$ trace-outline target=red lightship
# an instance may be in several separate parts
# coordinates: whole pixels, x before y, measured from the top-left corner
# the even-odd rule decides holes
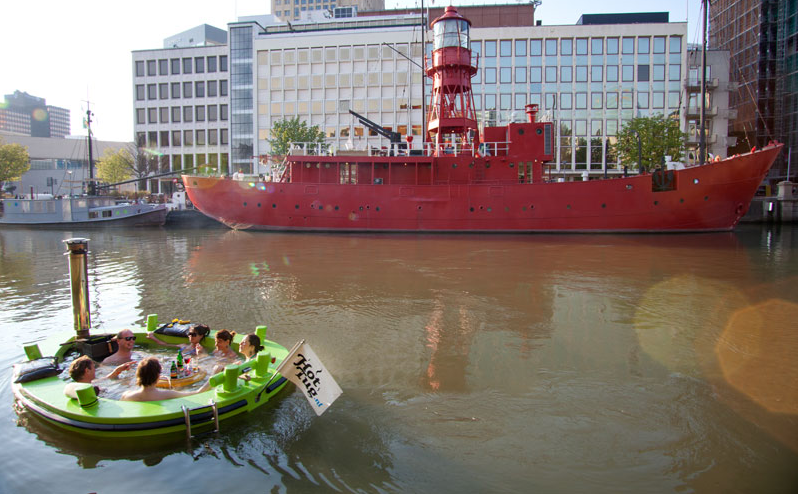
[[[527,105],[528,121],[478,130],[470,79],[476,72],[476,60],[469,48],[470,22],[449,6],[444,15],[432,22],[434,37],[432,57],[425,71],[433,83],[428,115],[428,134],[421,152],[398,145],[396,135],[361,117],[365,125],[372,125],[394,141],[386,156],[313,155],[303,151],[286,157],[284,171],[276,182],[263,182],[199,176],[182,176],[190,200],[205,214],[237,229],[320,231],[445,232],[695,232],[732,230],[747,210],[752,198],[783,146],[777,142],[747,154],[683,169],[654,171],[631,176],[572,182],[552,181],[547,174],[547,163],[554,159],[554,123],[536,121],[537,105]]]

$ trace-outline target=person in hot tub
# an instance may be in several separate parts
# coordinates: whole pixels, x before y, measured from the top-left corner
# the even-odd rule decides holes
[[[209,333],[211,329],[207,326],[202,324],[198,324],[189,328],[188,335],[189,341],[187,344],[177,345],[169,344],[161,340],[152,332],[147,332],[147,338],[163,346],[179,348],[184,356],[201,355],[206,353],[202,346],[202,342]]]
[[[96,363],[89,357],[84,355],[74,360],[69,367],[69,373],[74,382],[66,384],[64,391],[66,395],[74,398],[78,398],[75,389],[79,383],[93,383],[96,378]],[[135,362],[129,361],[116,367],[113,371],[103,378],[96,380],[107,379],[117,379],[120,373],[129,369]],[[95,385],[95,392],[98,396],[100,392],[99,387]]]
[[[135,336],[132,330],[128,329],[122,329],[117,335],[115,339],[118,344],[118,350],[108,357],[104,359],[103,364],[110,365],[117,365],[132,361],[133,357],[132,351],[135,344]]]
[[[156,386],[161,372],[161,365],[159,360],[155,357],[147,357],[139,363],[138,368],[136,373],[138,389],[126,391],[119,400],[126,401],[154,401],[182,397],[195,394],[206,391],[210,388],[210,384],[209,379],[199,390],[183,392],[170,389],[161,389]]]

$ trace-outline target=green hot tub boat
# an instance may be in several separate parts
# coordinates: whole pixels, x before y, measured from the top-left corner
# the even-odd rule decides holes
[[[69,251],[73,306],[76,331],[24,347],[28,361],[15,366],[15,378],[12,387],[16,400],[28,410],[50,423],[72,432],[95,437],[124,437],[151,436],[183,432],[189,437],[199,431],[218,430],[220,421],[252,410],[264,404],[286,385],[287,379],[276,372],[277,365],[287,356],[288,350],[279,344],[266,340],[266,326],[258,326],[255,332],[260,337],[264,348],[256,359],[236,365],[227,365],[222,372],[210,377],[211,388],[207,391],[183,397],[151,402],[120,401],[97,396],[92,384],[78,384],[77,399],[68,397],[65,393],[66,381],[60,377],[65,357],[76,353],[89,354],[98,347],[111,344],[110,339],[89,335],[87,270],[85,261],[88,243],[87,239],[71,239],[66,241]],[[145,335],[157,327],[157,315],[147,317],[147,328],[133,330],[138,345],[147,346],[150,342]],[[166,343],[186,343],[185,337],[158,335]],[[235,350],[244,337],[236,335],[231,345]],[[241,379],[241,374],[247,372],[247,380]]]

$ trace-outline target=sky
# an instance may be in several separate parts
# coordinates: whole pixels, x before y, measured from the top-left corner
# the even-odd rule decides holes
[[[270,14],[270,0],[138,0],[134,2],[86,0],[78,2],[59,0],[9,0],[0,10],[4,21],[0,34],[0,64],[0,98],[17,90],[46,99],[47,104],[69,109],[71,113],[71,130],[73,135],[86,135],[81,123],[89,101],[94,114],[92,128],[95,138],[108,141],[133,141],[133,114],[132,51],[163,48],[163,39],[202,24],[208,24],[223,29],[239,16]],[[575,24],[582,13],[648,12],[669,11],[671,23],[688,21],[688,42],[700,42],[700,0],[548,0],[543,0],[534,17],[545,25]],[[517,3],[510,0],[436,0],[431,6],[502,4]],[[386,0],[386,8],[420,6],[420,0]]]

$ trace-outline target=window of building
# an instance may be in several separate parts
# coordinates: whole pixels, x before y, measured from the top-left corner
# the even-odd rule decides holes
[[[565,38],[560,40],[561,46],[561,55],[566,56],[571,56],[573,53],[573,39],[569,38]]]
[[[218,130],[216,129],[209,129],[208,132],[208,145],[215,146],[213,145],[218,145]]]
[[[572,73],[572,69],[574,69],[570,66],[564,66],[560,67],[560,81],[566,83],[572,82],[573,78]]]
[[[183,121],[186,122],[192,122],[193,120],[193,114],[192,107],[190,106],[184,106],[183,109]]]
[[[160,83],[159,86],[159,99],[168,99],[169,97],[169,87],[167,83]]]
[[[591,38],[591,55],[599,55],[603,54],[603,46],[604,42],[603,38]]]
[[[496,41],[494,40],[486,40],[485,43],[485,57],[491,57],[495,58],[496,56]],[[356,49],[357,51],[357,46]]]
[[[220,55],[219,58],[219,67],[221,72],[227,72],[228,70],[227,56],[225,55]]]
[[[163,147],[169,147],[169,131],[161,131],[160,134],[160,145]]]
[[[217,106],[215,105],[208,105],[207,109],[208,117],[208,121],[217,121],[218,117],[218,113]]]
[[[180,97],[180,83],[178,82],[175,82],[171,83],[171,95],[172,99],[179,99]]]
[[[197,129],[196,132],[196,144],[199,146],[204,146],[206,143],[206,133],[204,129]]]
[[[638,53],[643,54],[648,54],[650,51],[650,38],[648,37],[642,37],[638,38]]]
[[[557,93],[546,93],[545,95],[545,99],[544,106],[545,104],[545,109],[548,110],[556,109],[557,97]]]
[[[557,39],[546,39],[545,42],[545,46],[546,52],[544,53],[548,56],[556,56],[557,54]]]
[[[500,81],[503,85],[504,84],[512,83],[512,69],[509,67],[502,67],[500,71]]]
[[[671,109],[677,109],[679,108],[680,98],[680,93],[678,92],[669,92],[668,95],[668,108]]]
[[[195,81],[195,97],[200,98],[201,98],[205,97],[205,81]]]
[[[611,65],[606,67],[606,78],[607,82],[617,82],[618,80],[618,66]]]
[[[501,94],[500,97],[500,109],[503,110],[511,110],[512,108],[512,95],[510,94]]]
[[[182,146],[181,145],[182,140],[181,137],[181,131],[179,130],[175,130],[173,131],[172,132],[172,145],[178,147]]]
[[[567,110],[573,109],[572,108],[572,94],[570,93],[560,93],[560,109]]]
[[[195,120],[198,122],[205,121],[205,106],[196,106],[195,109]]]
[[[550,83],[558,82],[557,81],[557,68],[556,66],[552,67],[550,66],[545,68],[546,79],[545,82]]]
[[[541,51],[542,41],[539,39],[531,39],[530,42],[530,55],[535,56],[539,56],[541,55]]]
[[[618,38],[608,38],[607,41],[607,54],[610,55],[617,55],[618,53],[619,42]]]
[[[158,62],[159,71],[159,75],[164,76],[168,75],[169,65],[168,60],[166,59],[159,59]]]
[[[501,40],[500,43],[500,56],[503,57],[508,57],[512,56],[512,42],[509,40]]]
[[[145,109],[143,108],[139,108],[137,109],[136,110],[136,123],[139,124],[144,124],[146,123],[145,116]]]
[[[681,53],[681,37],[679,36],[671,36],[669,40],[670,41],[669,52],[670,53]]]
[[[603,107],[603,93],[599,92],[592,92],[591,95],[591,109],[602,109]]]
[[[621,101],[622,109],[629,109],[633,108],[633,93],[630,91],[624,91],[621,95]]]
[[[184,130],[183,133],[184,146],[192,146],[193,144],[193,136],[194,132],[191,130]]]
[[[648,82],[650,78],[650,65],[638,65],[638,73],[637,82]]]
[[[171,108],[172,118],[172,123],[179,123],[181,120],[181,108],[179,107],[173,107]]]
[[[576,54],[579,55],[587,55],[588,53],[588,40],[585,38],[578,38],[576,41]]]
[[[514,109],[517,110],[524,110],[526,105],[527,97],[528,96],[524,93],[516,93],[514,96]]]
[[[625,54],[634,54],[634,38],[626,37],[624,37],[622,41],[622,53]]]
[[[519,57],[523,57],[526,56],[527,52],[527,45],[526,40],[516,40],[515,43],[515,56]]]
[[[170,59],[171,70],[170,71],[172,75],[176,75],[180,74],[180,59],[178,58],[172,58],[174,59]]]
[[[665,92],[652,92],[652,108],[657,109],[663,109],[665,104]]]
[[[227,96],[228,94],[228,81],[226,80],[220,80],[219,83],[219,95],[222,96]]]
[[[144,61],[136,61],[135,64],[135,72],[137,77],[143,77],[145,74],[144,65]]]
[[[192,98],[193,92],[193,86],[192,82],[188,81],[184,82],[183,83],[183,97],[186,98]]]
[[[658,54],[665,53],[665,42],[666,38],[663,36],[655,36],[654,39],[653,53]]]
[[[218,89],[217,81],[213,80],[215,81],[207,81],[207,96],[210,97],[216,97],[218,94]]]
[[[677,64],[671,64],[668,69],[669,71],[669,80],[672,81],[679,81],[681,76],[680,74],[681,72],[681,66]]]
[[[147,75],[150,76],[155,76],[156,74],[156,60],[148,60],[147,63]]]
[[[541,83],[542,71],[541,67],[531,67],[530,70],[530,82],[533,83]]]
[[[148,108],[148,123],[153,124],[157,123],[157,119],[158,115],[157,108]]]
[[[224,104],[225,105],[219,105],[220,116],[220,120],[225,121],[229,120],[228,119],[228,105]]]
[[[137,101],[141,101],[145,100],[145,86],[143,85],[136,85],[136,99]]]
[[[485,97],[485,109],[488,110],[495,110],[496,108],[496,95],[494,94],[486,94]]]
[[[207,59],[207,71],[208,73],[212,73],[217,71],[217,57],[215,56],[208,56]]]
[[[192,72],[192,58],[184,58],[182,59],[183,63],[183,73],[186,74],[191,74]]]
[[[497,80],[496,79],[496,68],[486,68],[484,69],[485,79],[485,83],[488,84],[496,84]]]
[[[229,133],[228,129],[224,128],[226,129],[220,129],[220,143],[221,145],[225,145],[229,144]]]
[[[148,84],[147,87],[147,99],[150,100],[156,100],[157,98],[157,85],[155,84]]]
[[[205,71],[205,57],[195,57],[194,62],[195,60],[195,73],[204,73]]]
[[[515,82],[518,83],[526,83],[526,76],[527,74],[526,67],[516,67],[515,70]],[[526,45],[524,42],[524,46],[526,47]]]
[[[625,82],[629,82],[634,80],[634,66],[630,65],[626,65],[622,66],[622,80]]]
[[[603,67],[599,65],[595,65],[591,66],[591,82],[603,82]]]
[[[160,108],[159,109],[159,122],[162,123],[169,123],[169,108],[167,107],[162,107]]]

